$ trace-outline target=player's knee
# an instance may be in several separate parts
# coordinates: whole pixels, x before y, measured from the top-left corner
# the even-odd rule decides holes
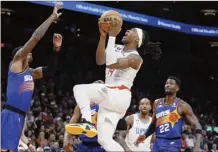
[[[76,85],[73,87],[73,91],[74,93],[80,91],[84,88],[83,85]]]

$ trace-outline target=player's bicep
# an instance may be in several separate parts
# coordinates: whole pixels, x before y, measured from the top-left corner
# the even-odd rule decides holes
[[[135,69],[138,69],[140,65],[142,62],[142,60],[140,56],[136,54],[131,54],[126,57],[124,58],[118,58],[116,63],[109,65],[106,67],[113,69],[125,69],[131,67]]]
[[[193,112],[193,111],[190,105],[186,103],[183,103],[182,105],[181,103],[182,113],[185,117],[185,118],[189,125],[194,126],[196,128],[201,128],[201,127],[197,118]]]
[[[43,68],[41,67],[39,67],[35,69],[31,69],[32,73],[32,77],[35,79],[39,79],[43,77]]]
[[[38,42],[40,40],[35,39],[37,38],[31,37],[19,51],[18,51],[14,57],[14,60],[21,60],[26,59],[28,55],[32,50]]]

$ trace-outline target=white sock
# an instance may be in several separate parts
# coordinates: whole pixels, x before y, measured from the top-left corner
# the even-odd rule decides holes
[[[81,110],[82,118],[85,118],[87,121],[92,122],[91,117],[91,112],[90,107],[86,108],[88,107],[82,107]]]
[[[110,123],[101,123],[103,124],[98,124],[97,129],[98,127],[98,141],[101,146],[107,151],[114,152],[112,151],[117,152],[125,152],[121,145],[114,140],[113,139],[113,135],[115,131],[115,130],[114,126]]]
[[[74,95],[74,96],[78,105],[80,108],[82,116],[83,119],[84,117],[87,121],[92,122],[91,117],[90,101],[90,100],[86,92],[87,91],[86,89],[86,85],[76,85],[76,87],[75,85],[73,89]]]

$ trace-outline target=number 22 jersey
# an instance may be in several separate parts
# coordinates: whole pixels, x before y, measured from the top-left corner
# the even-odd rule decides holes
[[[160,100],[159,98],[159,104],[156,110],[156,137],[167,139],[169,139],[180,138],[182,135],[182,127],[184,123],[184,119],[178,112],[178,106],[181,101],[181,99],[180,98],[176,98],[176,102],[170,105],[165,105],[164,102],[165,98],[161,98]]]

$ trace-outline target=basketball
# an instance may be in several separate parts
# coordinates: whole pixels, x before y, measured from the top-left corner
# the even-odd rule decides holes
[[[106,32],[109,32],[110,26],[111,25],[116,25],[120,26],[120,28],[122,27],[123,23],[122,17],[118,12],[111,10],[104,12],[100,18],[99,21],[100,21],[100,25],[101,29],[102,29]]]

